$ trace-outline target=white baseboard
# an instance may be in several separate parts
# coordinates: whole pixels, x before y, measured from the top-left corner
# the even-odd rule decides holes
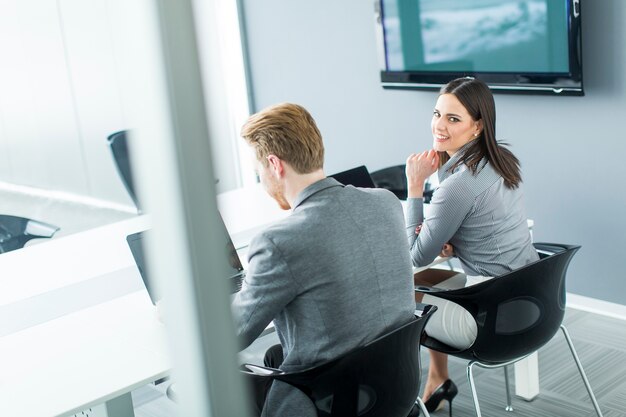
[[[571,293],[567,293],[567,298],[566,305],[570,308],[602,315],[623,320],[626,320],[626,305],[623,305],[606,301],[596,299]]]

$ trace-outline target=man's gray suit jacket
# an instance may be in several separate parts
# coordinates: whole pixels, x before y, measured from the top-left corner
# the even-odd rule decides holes
[[[408,243],[405,235],[403,210],[399,201],[391,192],[381,189],[367,189],[344,186],[332,178],[326,178],[309,186],[298,195],[291,215],[266,229],[252,240],[248,254],[248,271],[241,290],[234,298],[233,307],[236,329],[244,347],[253,342],[273,319],[284,353],[283,370],[290,371],[302,369],[336,357],[372,340],[385,331],[410,320],[415,310],[414,289]],[[269,416],[296,416],[313,415],[309,400],[296,389],[276,380],[268,396],[262,414]]]

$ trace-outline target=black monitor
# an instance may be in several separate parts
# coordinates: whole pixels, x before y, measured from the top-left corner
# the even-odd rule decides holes
[[[114,159],[115,164],[123,184],[138,210],[142,210],[137,195],[134,181],[129,152],[128,141],[129,132],[124,130],[114,133],[107,137],[108,143]]]
[[[231,238],[223,221],[220,215],[220,225],[219,238],[224,242],[224,255],[227,257],[229,269],[227,277],[230,281],[231,288],[231,292],[236,292],[240,290],[244,276],[244,269],[235,248]],[[155,303],[161,298],[152,285],[145,257],[145,252],[143,240],[149,231],[134,233],[127,236],[127,241],[132,254],[152,302]]]
[[[583,95],[581,36],[581,0],[376,0],[376,18],[379,43],[382,85],[386,88],[438,89],[454,78],[471,77],[481,79],[495,91],[572,95]]]
[[[148,279],[147,264],[145,258],[145,253],[143,240],[147,232],[139,232],[127,236],[126,240],[130,249],[147,291],[154,305],[160,298],[156,293],[156,291],[151,284],[149,278]]]
[[[345,185],[352,185],[356,187],[369,188],[375,188],[375,185],[365,165],[363,165],[358,167],[337,173],[329,176],[335,179],[339,182]]]

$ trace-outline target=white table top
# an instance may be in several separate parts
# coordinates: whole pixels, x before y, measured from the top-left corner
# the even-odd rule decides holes
[[[0,255],[0,307],[51,291],[66,287],[127,267],[135,265],[134,260],[126,242],[126,235],[149,228],[150,221],[148,216],[137,216],[137,217],[66,236],[44,240],[37,244]]]
[[[166,375],[170,368],[166,345],[164,326],[156,318],[154,308],[145,291],[139,291],[84,309],[4,337],[0,338],[0,415],[5,416],[39,417],[72,414],[114,398]]]
[[[170,369],[164,327],[157,318],[126,242],[127,234],[149,228],[149,218],[142,216],[52,240],[0,255],[0,380],[0,416],[51,416],[71,414],[112,399],[164,376]]]
[[[247,246],[252,237],[272,223],[288,216],[292,212],[289,210],[282,210],[274,200],[266,193],[261,184],[255,186],[238,189],[219,194],[217,197],[218,206],[220,213],[237,249]]]

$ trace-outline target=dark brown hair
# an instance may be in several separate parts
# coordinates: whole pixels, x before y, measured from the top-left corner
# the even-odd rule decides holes
[[[464,150],[460,159],[450,170],[463,163],[476,175],[481,160],[486,159],[503,179],[506,187],[510,189],[517,188],[522,181],[519,161],[511,151],[504,147],[506,143],[499,143],[496,139],[496,112],[494,98],[488,86],[480,80],[472,78],[458,78],[441,87],[440,94],[453,94],[466,109],[474,121],[482,120],[483,124],[482,131],[469,147]],[[447,153],[439,151],[440,159],[440,166],[444,164],[450,159]]]

